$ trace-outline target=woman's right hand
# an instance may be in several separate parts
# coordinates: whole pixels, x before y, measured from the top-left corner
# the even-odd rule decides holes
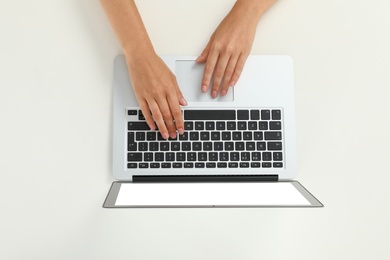
[[[137,99],[147,123],[152,130],[156,130],[156,123],[161,134],[164,139],[172,138],[176,138],[176,131],[180,134],[184,134],[184,124],[182,115],[180,105],[185,106],[187,103],[180,90],[174,75],[162,60],[155,53],[151,54],[140,53],[140,57],[136,58],[133,54],[131,58],[126,57],[126,59],[133,88]]]

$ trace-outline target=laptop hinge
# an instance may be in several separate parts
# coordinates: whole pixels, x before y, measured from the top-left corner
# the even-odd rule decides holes
[[[133,182],[255,182],[278,181],[278,175],[153,175],[147,176],[133,175]]]

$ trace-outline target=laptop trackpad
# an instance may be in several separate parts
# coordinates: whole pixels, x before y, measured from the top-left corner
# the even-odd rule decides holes
[[[205,63],[197,63],[192,60],[177,60],[175,63],[175,73],[178,84],[182,92],[185,99],[189,102],[232,102],[234,99],[234,88],[229,88],[228,92],[226,96],[222,97],[218,94],[217,98],[213,98],[210,96],[212,81],[207,92],[203,93],[201,90],[201,86]]]

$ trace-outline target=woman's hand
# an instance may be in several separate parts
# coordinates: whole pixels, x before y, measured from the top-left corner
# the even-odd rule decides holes
[[[207,92],[212,77],[214,75],[211,93],[212,98],[217,97],[219,90],[222,97],[228,93],[229,86],[233,87],[239,79],[245,63],[251,49],[255,35],[257,24],[260,17],[275,1],[273,0],[238,0],[232,9],[220,24],[212,35],[207,45],[200,56],[195,60],[198,62],[206,62],[201,88],[202,92]]]
[[[161,134],[164,139],[172,138],[176,138],[176,130],[180,134],[184,134],[184,124],[180,106],[181,105],[185,106],[187,103],[182,94],[177,84],[175,76],[161,59],[155,53],[149,54],[143,53],[142,57],[136,58],[132,55],[132,59],[126,59],[128,66],[134,92],[143,114],[149,126],[152,130],[156,129],[156,123]]]

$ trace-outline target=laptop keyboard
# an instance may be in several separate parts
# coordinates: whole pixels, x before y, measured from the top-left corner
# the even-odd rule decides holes
[[[151,131],[142,114],[141,110],[128,108],[127,113],[128,117],[127,128],[127,169],[171,168],[283,168],[284,159],[283,146],[283,140],[282,109],[211,109],[193,109],[183,110],[185,130],[183,135],[177,134],[176,138],[163,139],[159,131]]]

